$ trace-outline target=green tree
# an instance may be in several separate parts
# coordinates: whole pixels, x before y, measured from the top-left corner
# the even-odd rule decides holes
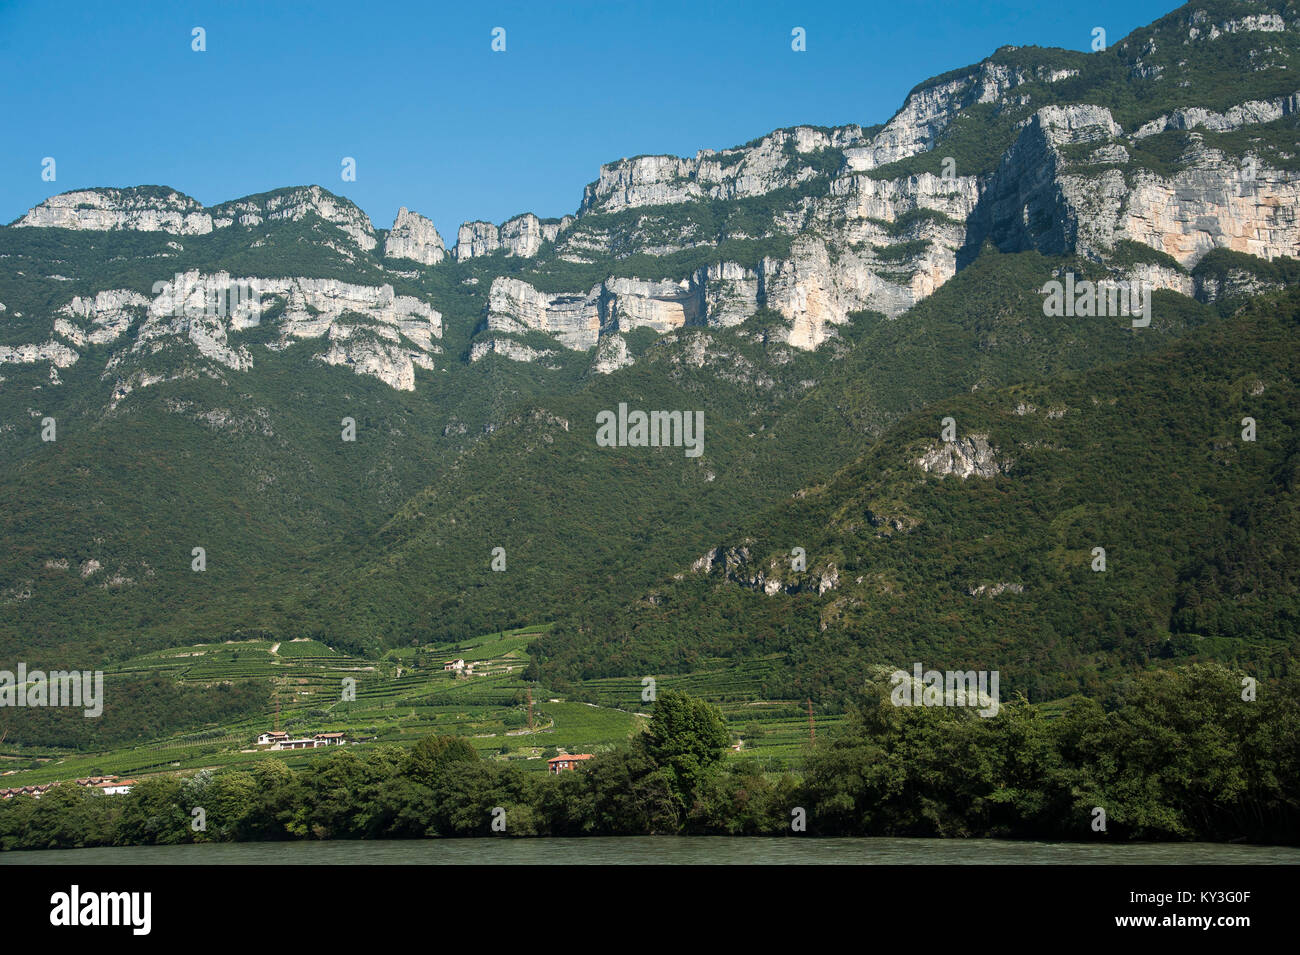
[[[721,761],[730,738],[725,719],[716,706],[677,691],[663,690],[659,694],[642,742],[647,753],[656,764],[670,772],[674,787],[684,806],[690,805],[699,786],[711,768]]]
[[[446,735],[433,735],[420,740],[411,750],[404,770],[405,774],[421,782],[427,782],[443,774],[449,765],[464,762],[476,762],[479,758],[477,752],[467,740],[460,736]]]

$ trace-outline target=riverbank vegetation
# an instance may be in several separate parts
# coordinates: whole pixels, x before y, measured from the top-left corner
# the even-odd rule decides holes
[[[144,779],[126,795],[108,795],[67,782],[36,799],[24,795],[0,802],[0,847],[17,849],[267,840],[664,834],[984,837],[1106,841],[1189,840],[1300,844],[1300,681],[1293,676],[1252,685],[1246,676],[1214,663],[1149,673],[1132,682],[1112,709],[1086,698],[1050,709],[1018,701],[1004,701],[995,716],[984,718],[972,707],[901,707],[891,704],[889,675],[883,671],[865,687],[843,730],[810,748],[800,773],[765,774],[754,761],[722,759],[730,737],[720,710],[705,702],[675,691],[661,691],[644,733],[573,772],[545,776],[485,759],[462,737],[430,736],[409,749],[387,745],[338,751],[295,771],[269,756],[250,767]]]

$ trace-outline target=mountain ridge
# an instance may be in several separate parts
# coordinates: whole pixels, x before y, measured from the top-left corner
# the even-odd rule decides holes
[[[7,497],[0,570],[0,649],[46,663],[126,658],[191,639],[313,635],[361,656],[445,644],[510,626],[556,623],[536,645],[537,671],[554,681],[686,670],[708,653],[770,652],[769,687],[838,701],[855,665],[886,643],[951,651],[921,631],[970,620],[986,651],[1000,646],[981,615],[1039,599],[1025,569],[1044,559],[1001,539],[995,552],[1020,556],[1000,573],[976,544],[945,539],[947,524],[969,531],[1052,469],[1049,451],[1000,436],[984,394],[1035,407],[1015,417],[1030,444],[1058,428],[1093,446],[1116,419],[1096,413],[1089,433],[1042,396],[1091,375],[1119,392],[1126,361],[1159,391],[1169,421],[1178,354],[1188,376],[1222,377],[1231,366],[1194,347],[1263,303],[1286,307],[1300,272],[1300,117],[1291,64],[1300,44],[1300,13],[1293,2],[1190,3],[1098,54],[1014,46],[918,85],[881,126],[782,127],[737,148],[606,162],[573,216],[465,223],[450,248],[431,221],[404,207],[385,231],[350,201],[320,186],[288,187],[207,206],[164,186],[61,193],[0,232],[0,479]],[[1179,532],[1184,562],[1130,614],[1101,599],[1082,616],[1122,621],[1075,644],[1056,633],[1008,665],[1037,694],[1097,691],[1165,652],[1231,655],[1241,649],[1204,622],[1239,632],[1243,567],[1265,567],[1285,593],[1291,582],[1274,555],[1253,552],[1224,485],[1208,479],[1193,502],[1229,553],[1216,565]],[[596,416],[619,406],[704,414],[704,453],[596,445]],[[1050,316],[1044,289],[1073,281],[1145,287],[1151,322],[1140,327],[1125,315]],[[761,522],[811,535],[799,519],[832,485],[854,513],[818,512],[813,531],[846,535],[823,549],[763,537]],[[865,551],[936,544],[907,567],[856,569],[846,541],[862,532]],[[1248,498],[1289,526],[1285,458],[1269,450],[1270,476]],[[872,607],[933,587],[953,620],[897,603],[902,621],[872,616]],[[1289,360],[1258,327],[1253,341],[1278,371],[1264,398],[1288,393]],[[866,454],[909,477],[886,488],[860,469]],[[1123,464],[1174,480],[1178,465],[1129,452]],[[939,445],[936,409],[958,407],[958,440]],[[1075,675],[1037,682],[1025,677],[1024,655]],[[807,574],[792,578],[776,558],[795,545],[807,549]],[[1024,535],[1056,534],[1011,510]],[[1219,596],[1198,603],[1190,582],[1203,579]],[[207,569],[191,570],[192,548],[205,548]],[[1048,509],[1058,484],[1036,484]],[[845,489],[846,473],[877,493]]]

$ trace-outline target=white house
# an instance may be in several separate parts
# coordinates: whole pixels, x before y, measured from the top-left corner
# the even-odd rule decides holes
[[[311,737],[305,737],[293,739],[288,738],[287,734],[281,733],[278,738],[272,741],[271,750],[291,750],[313,748],[332,745],[343,745],[346,741],[345,734],[340,732],[333,733],[318,733]]]
[[[94,786],[107,795],[122,794],[129,793],[136,781],[132,779],[117,780],[105,781],[97,784]]]
[[[308,738],[290,739],[285,738],[277,741],[270,747],[274,750],[288,750],[310,748],[315,748],[317,744],[316,740]]]

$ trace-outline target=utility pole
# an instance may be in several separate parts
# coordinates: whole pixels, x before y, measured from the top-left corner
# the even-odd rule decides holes
[[[533,705],[533,699],[531,686],[528,687],[528,726],[530,733],[534,728]]]
[[[807,707],[810,738],[810,744],[815,743],[815,725],[811,700],[810,697],[807,701]]]

